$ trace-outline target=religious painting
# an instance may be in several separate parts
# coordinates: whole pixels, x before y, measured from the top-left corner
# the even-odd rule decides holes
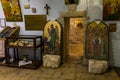
[[[79,0],[64,0],[66,5],[71,4],[78,4],[79,2]]]
[[[108,58],[108,27],[107,26],[104,22],[97,20],[94,21],[89,23],[86,29],[86,43],[85,47],[86,45],[85,50],[85,57],[89,59],[94,59],[107,60]]]
[[[48,21],[44,27],[44,32],[43,30],[44,38],[44,53],[47,54],[51,54],[60,55],[61,49],[61,26],[59,22],[55,20],[50,20],[52,21]]]
[[[36,13],[36,8],[33,7],[32,9],[32,13]]]
[[[112,32],[116,32],[117,30],[117,24],[115,23],[110,23],[109,26],[109,31]]]
[[[19,0],[1,0],[2,5],[4,13],[6,20],[6,21],[11,22],[15,22],[13,21],[18,22],[22,21],[21,8],[20,10]]]
[[[115,21],[120,20],[120,0],[103,0],[103,20],[106,21]]]

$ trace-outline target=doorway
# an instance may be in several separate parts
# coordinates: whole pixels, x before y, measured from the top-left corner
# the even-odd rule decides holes
[[[82,57],[84,53],[84,48],[83,50],[84,46],[83,42],[85,42],[83,40],[85,39],[83,38],[84,36],[83,37],[84,33],[83,29],[84,31],[83,24],[84,22],[82,18],[70,18],[69,21],[70,26],[69,27],[69,32],[68,30],[69,34],[69,40],[68,38],[69,42],[68,47],[69,45],[68,50],[69,57],[76,59],[80,59]]]
[[[69,27],[68,36],[69,34],[68,41],[69,39],[68,48],[68,53],[69,57],[73,58],[74,59],[81,59],[79,58],[83,57],[84,53],[84,42],[83,44],[84,40],[84,27],[83,26],[84,22],[83,18],[69,18]]]
[[[75,11],[71,10],[67,10],[69,11],[61,12],[60,17],[60,21],[63,27],[63,28],[62,32],[63,30],[62,36],[63,34],[62,43],[62,47],[63,45],[62,50],[62,54],[61,52],[62,56],[62,61],[63,63],[67,61],[69,61],[69,57],[72,57],[78,59],[76,58],[80,58],[83,57],[82,60],[84,60],[84,53],[85,51],[84,52],[85,46],[85,33],[86,35],[85,30],[87,21],[86,18],[86,11],[79,11],[73,10]],[[76,57],[77,54],[75,53],[72,54],[72,52],[71,52],[71,56],[69,52],[70,52],[69,46],[70,40],[69,41],[70,36],[69,38],[69,33],[71,33],[70,30],[70,24],[74,24],[74,26],[78,24],[78,23],[82,22],[83,24],[82,23],[83,27],[82,29],[83,35],[78,37],[82,37],[82,36],[84,37],[79,40],[82,40],[83,44],[81,52],[82,51],[84,51],[80,54],[78,54],[80,55]],[[81,53],[78,51],[77,51],[77,52]],[[80,49],[79,47],[78,49]],[[73,50],[72,48],[71,50]]]

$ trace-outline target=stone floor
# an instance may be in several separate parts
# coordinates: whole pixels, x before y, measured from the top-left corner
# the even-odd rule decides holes
[[[70,62],[66,62],[66,63],[61,65],[60,67],[56,69],[46,68],[42,66],[41,66],[37,69],[36,70],[28,69],[15,68],[11,67],[0,66],[0,80],[120,80],[120,79],[116,73],[113,69],[110,69],[106,72],[102,74],[92,74],[88,73],[88,70],[87,66],[81,64],[83,63],[79,62],[74,62],[68,61]]]

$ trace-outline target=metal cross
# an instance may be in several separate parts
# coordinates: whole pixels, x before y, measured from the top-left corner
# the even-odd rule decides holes
[[[46,9],[46,14],[49,15],[49,12],[48,11],[50,8],[47,3],[44,8]]]

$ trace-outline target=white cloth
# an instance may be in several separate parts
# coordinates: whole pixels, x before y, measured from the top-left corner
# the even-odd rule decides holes
[[[31,64],[32,64],[32,61],[28,61],[28,62],[22,60],[20,61],[19,62],[19,67],[24,65]]]

